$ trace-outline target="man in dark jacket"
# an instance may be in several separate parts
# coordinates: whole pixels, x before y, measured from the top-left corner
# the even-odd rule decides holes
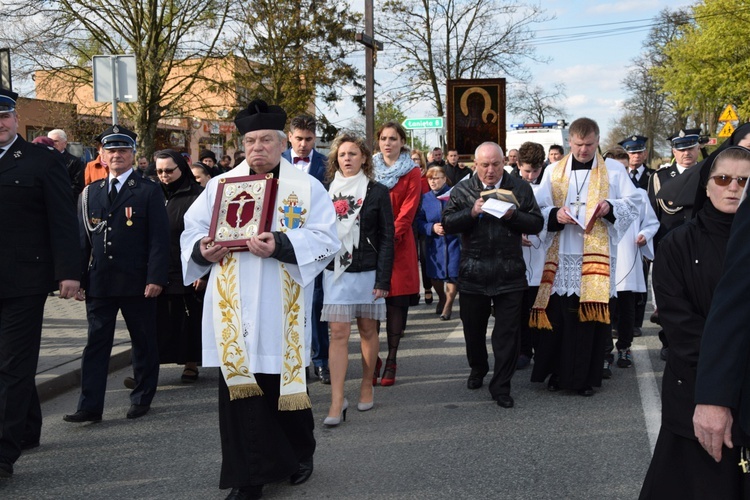
[[[54,144],[54,148],[62,154],[64,163],[69,177],[74,201],[77,199],[84,186],[84,173],[85,165],[81,158],[75,156],[67,151],[66,147],[68,142],[66,133],[60,129],[55,129],[47,133],[47,137],[53,140]]]
[[[529,184],[504,173],[504,155],[499,145],[486,141],[475,152],[476,175],[467,181],[457,184],[443,213],[443,228],[447,234],[462,233],[462,249],[459,278],[460,306],[468,359],[471,370],[467,383],[469,389],[479,389],[489,368],[485,338],[491,305],[497,318],[492,333],[492,346],[495,359],[493,376],[488,389],[499,406],[513,408],[514,402],[510,394],[510,381],[514,372],[519,350],[519,325],[523,295],[527,287],[526,272],[521,245],[522,234],[537,234],[543,229],[543,219]],[[511,191],[519,203],[499,218],[483,212],[484,200],[480,192],[498,188]]]
[[[135,386],[130,395],[131,406],[126,415],[128,419],[139,418],[148,412],[157,387],[159,368],[156,327],[156,298],[167,283],[169,263],[169,223],[160,187],[133,172],[136,146],[136,134],[115,124],[102,133],[102,158],[109,168],[108,178],[91,183],[82,193],[79,226],[87,267],[77,300],[85,300],[89,325],[87,344],[82,357],[81,390],[77,411],[63,417],[66,422],[96,422],[102,419],[107,380],[107,372],[118,310],[122,313],[130,333]]]
[[[18,133],[19,119],[15,110],[17,93],[0,88],[0,226],[3,232],[0,254],[3,264],[0,268],[0,409],[0,479],[13,476],[13,465],[24,450],[38,446],[42,424],[42,415],[35,382],[45,304],[49,292],[59,287],[59,297],[66,299],[75,296],[79,287],[80,270],[78,265],[80,254],[76,233],[75,209],[70,200],[70,185],[59,155],[47,149],[28,143]]]

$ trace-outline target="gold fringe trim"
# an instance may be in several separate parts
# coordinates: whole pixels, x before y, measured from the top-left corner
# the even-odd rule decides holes
[[[552,330],[552,326],[550,322],[544,309],[532,309],[529,324],[530,328],[535,328],[548,330]]]
[[[308,409],[312,407],[308,394],[305,392],[279,396],[278,411],[294,411]]]
[[[246,398],[256,396],[261,396],[264,394],[260,386],[256,383],[251,383],[249,384],[245,384],[233,386],[228,386],[230,397],[230,401],[232,400]]]
[[[602,323],[609,324],[610,320],[608,304],[593,302],[589,302],[585,303],[581,303],[579,309],[579,320],[582,322],[589,322],[593,321]]]

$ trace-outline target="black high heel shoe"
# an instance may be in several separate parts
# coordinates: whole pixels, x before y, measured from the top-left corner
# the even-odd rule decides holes
[[[429,304],[428,305],[433,303],[433,295],[431,290],[425,290],[424,294],[424,298],[425,304]]]

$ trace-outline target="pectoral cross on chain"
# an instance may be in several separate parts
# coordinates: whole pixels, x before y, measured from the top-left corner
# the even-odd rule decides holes
[[[580,201],[580,196],[576,195],[576,201],[569,204],[574,207],[575,207],[575,217],[578,218],[579,214],[580,208],[586,205],[586,203]]]
[[[738,464],[742,469],[743,473],[747,474],[749,472],[748,465],[750,465],[750,463],[746,458],[746,449],[743,447],[742,449],[740,462]]]

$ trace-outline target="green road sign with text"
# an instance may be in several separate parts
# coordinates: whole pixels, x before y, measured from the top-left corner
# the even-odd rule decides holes
[[[406,119],[402,124],[405,128],[410,130],[423,129],[442,129],[443,127],[444,121],[442,117],[431,117],[433,118],[428,118]]]

